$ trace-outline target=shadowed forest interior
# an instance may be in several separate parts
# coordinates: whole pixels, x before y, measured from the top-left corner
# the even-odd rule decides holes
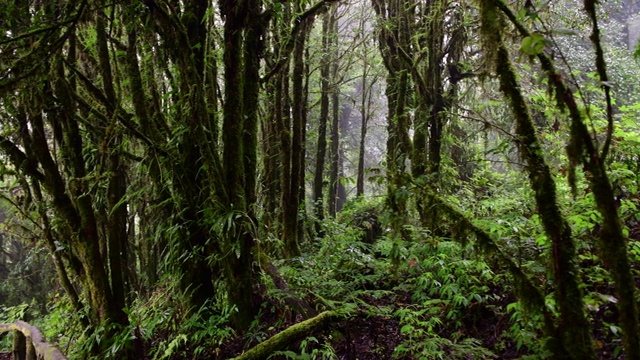
[[[0,360],[16,352],[24,332],[29,350],[33,325],[69,359],[640,359],[640,336],[637,287],[640,283],[640,87],[640,3],[634,1],[508,0],[94,0],[0,0],[0,325]]]

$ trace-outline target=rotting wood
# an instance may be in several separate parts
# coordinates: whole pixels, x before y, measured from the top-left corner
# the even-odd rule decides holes
[[[26,342],[22,341],[14,342],[14,344],[21,344],[22,349],[14,348],[13,351],[14,357],[23,358],[27,360],[67,360],[67,359],[58,348],[46,342],[42,333],[38,328],[22,321],[15,321],[17,322],[6,324],[0,324],[0,333],[15,331],[17,332],[16,337],[26,338]]]

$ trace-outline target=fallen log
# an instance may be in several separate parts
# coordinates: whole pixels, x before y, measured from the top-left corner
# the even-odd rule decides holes
[[[58,348],[46,342],[42,333],[38,328],[22,321],[17,321],[9,324],[0,324],[0,334],[13,331],[14,335],[12,354],[14,360],[68,360]]]
[[[335,311],[325,311],[314,317],[293,325],[231,360],[259,360],[266,359],[276,351],[282,350],[294,342],[305,338],[312,335],[327,326],[328,323],[340,317]]]

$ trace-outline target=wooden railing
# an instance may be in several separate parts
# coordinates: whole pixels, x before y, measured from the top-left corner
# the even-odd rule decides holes
[[[18,321],[8,324],[0,324],[0,334],[13,331],[14,335],[13,342],[12,356],[14,360],[68,360],[58,348],[45,342],[41,331],[36,327],[22,321]]]

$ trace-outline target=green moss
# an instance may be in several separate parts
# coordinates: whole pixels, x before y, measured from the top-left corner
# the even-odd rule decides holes
[[[313,336],[330,322],[338,318],[338,313],[331,311],[326,311],[311,319],[296,324],[277,334],[239,356],[231,360],[251,360],[266,359],[274,352],[282,349],[296,341],[304,338],[308,336]]]
[[[559,311],[559,317],[555,333],[556,341],[551,342],[549,350],[554,352],[556,358],[570,357],[576,359],[596,359],[588,324],[584,311],[582,295],[580,290],[575,261],[575,246],[570,227],[564,218],[557,203],[555,182],[543,156],[542,148],[537,138],[533,122],[529,114],[528,107],[521,92],[518,79],[510,61],[510,56],[502,40],[502,29],[495,26],[501,22],[496,19],[497,9],[492,1],[483,1],[482,6],[482,34],[485,39],[483,44],[490,46],[494,55],[490,60],[494,62],[496,72],[500,81],[500,89],[509,103],[516,122],[516,144],[521,156],[525,162],[531,186],[534,191],[539,215],[544,226],[545,232],[551,241],[552,259],[552,270],[556,288],[555,295]]]

